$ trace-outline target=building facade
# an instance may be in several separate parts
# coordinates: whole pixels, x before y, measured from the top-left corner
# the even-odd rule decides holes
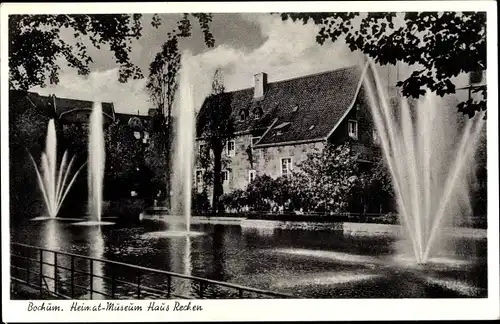
[[[378,143],[378,139],[374,130],[369,109],[365,102],[363,93],[363,74],[367,72],[355,66],[336,70],[272,83],[268,83],[266,73],[255,74],[255,87],[228,93],[235,130],[235,137],[226,143],[222,159],[226,161],[223,172],[223,185],[224,193],[237,189],[244,189],[256,176],[267,175],[273,178],[290,175],[291,171],[299,169],[302,162],[307,159],[309,153],[322,150],[327,143],[341,144],[349,141],[364,161],[370,161],[373,157],[373,152]],[[206,109],[206,101],[198,114],[196,152],[198,157],[206,144],[203,135],[203,125],[199,124]],[[203,176],[205,170],[198,159],[195,170],[194,179],[196,188],[200,191],[204,189]]]

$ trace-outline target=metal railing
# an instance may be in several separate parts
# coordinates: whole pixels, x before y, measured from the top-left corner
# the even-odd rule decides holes
[[[98,295],[103,299],[208,299],[223,298],[227,299],[258,298],[295,298],[291,295],[264,290],[198,277],[192,276],[114,261],[70,253],[19,243],[11,242],[11,286],[22,285],[31,289],[31,297],[37,296],[41,299],[47,298],[76,299],[93,299]],[[189,282],[188,294],[179,294],[175,288]],[[107,275],[102,271],[96,271],[96,264],[107,267]],[[174,281],[180,280],[179,284],[174,286]],[[155,281],[155,287],[151,287],[151,281]],[[98,279],[100,284],[96,284]]]

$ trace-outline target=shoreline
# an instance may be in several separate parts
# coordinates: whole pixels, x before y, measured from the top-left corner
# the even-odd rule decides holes
[[[397,224],[389,224],[340,221],[325,221],[321,222],[313,221],[299,221],[250,219],[243,217],[218,217],[192,216],[191,220],[191,224],[233,225],[239,226],[243,229],[263,229],[272,230],[276,229],[285,230],[296,230],[323,231],[342,232],[343,234],[357,236],[378,236],[382,235],[397,236],[401,234],[402,226]],[[445,235],[453,237],[464,237],[478,239],[487,239],[487,229],[468,227],[447,227],[442,230]],[[153,215],[141,213],[138,220],[155,221],[164,221],[165,215]]]

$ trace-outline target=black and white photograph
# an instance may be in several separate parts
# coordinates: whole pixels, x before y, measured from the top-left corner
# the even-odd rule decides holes
[[[63,318],[67,321],[118,320],[196,320],[261,319],[278,303],[270,319],[293,319],[285,313],[312,312],[296,319],[338,319],[392,319],[441,318],[499,318],[498,225],[498,131],[496,3],[491,1],[417,2],[320,2],[308,7],[307,2],[281,3],[155,3],[33,4],[1,4],[2,35],[2,300],[4,321]]]

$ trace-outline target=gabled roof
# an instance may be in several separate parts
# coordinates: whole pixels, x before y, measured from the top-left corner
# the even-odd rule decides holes
[[[230,101],[236,132],[254,132],[261,129],[265,134],[256,145],[271,145],[292,142],[325,140],[345,116],[353,104],[359,90],[361,82],[361,69],[357,67],[349,67],[277,82],[269,83],[264,98],[257,101],[253,99],[253,88],[226,93],[230,96]],[[254,110],[260,108],[263,114],[262,118],[254,119]],[[248,110],[249,116],[243,122],[240,117],[242,110]],[[198,136],[201,136],[201,125],[197,125]],[[199,114],[203,114],[207,102],[205,102]]]
[[[48,96],[43,96],[33,92],[26,92],[26,96],[30,102],[46,115],[52,117],[56,117],[70,122],[73,121],[78,121],[74,118],[74,113],[80,111],[90,112],[93,106],[93,102],[89,101],[74,99],[56,97]],[[114,107],[113,103],[105,102],[101,102],[102,106],[103,114],[110,118],[112,120],[114,120]],[[54,100],[56,108],[54,110]]]

